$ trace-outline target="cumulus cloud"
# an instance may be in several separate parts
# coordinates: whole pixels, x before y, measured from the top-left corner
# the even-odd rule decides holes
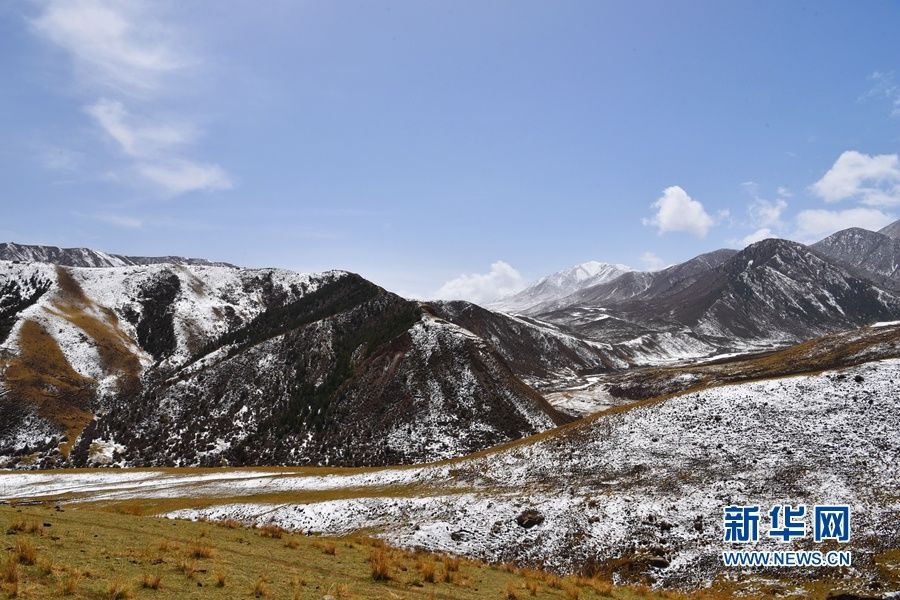
[[[811,186],[812,191],[827,202],[832,203],[848,199],[856,199],[869,206],[891,206],[900,204],[900,157],[896,154],[877,155],[873,156],[855,151],[844,151],[823,177]]]
[[[656,209],[656,213],[650,218],[642,220],[644,224],[656,227],[659,234],[670,232],[686,232],[701,238],[706,236],[709,230],[714,224],[714,220],[699,201],[692,199],[680,186],[672,186],[665,189],[662,196],[650,206]]]
[[[858,227],[871,230],[878,230],[894,221],[896,217],[873,208],[858,207],[844,210],[811,209],[802,211],[797,214],[795,238],[804,243],[809,243],[817,241],[837,231],[852,227]]]
[[[448,300],[464,299],[477,303],[488,302],[520,291],[526,283],[523,277],[515,268],[503,261],[496,261],[491,266],[490,270],[486,273],[463,274],[443,284],[434,294],[436,298]]]
[[[658,256],[654,252],[646,251],[638,258],[646,271],[657,271],[663,269],[667,264]]]
[[[183,49],[178,49],[172,31],[154,17],[147,4],[142,2],[104,2],[97,0],[52,0],[44,4],[44,11],[31,21],[32,29],[39,35],[66,51],[74,64],[76,75],[83,84],[91,87],[98,86],[130,94],[143,94],[159,91],[165,76],[181,69],[188,63]]]
[[[772,201],[756,197],[748,207],[748,211],[752,224],[760,228],[767,228],[778,227],[782,226],[781,217],[784,211],[787,207],[787,202],[781,199]]]
[[[741,247],[745,247],[762,240],[775,237],[777,237],[770,228],[765,227],[758,229],[738,240],[735,243]]]

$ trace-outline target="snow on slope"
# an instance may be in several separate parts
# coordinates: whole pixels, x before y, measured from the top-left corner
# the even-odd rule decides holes
[[[524,310],[532,306],[552,301],[569,295],[579,290],[610,281],[627,272],[633,271],[629,266],[618,264],[613,264],[596,261],[589,261],[548,275],[540,279],[522,291],[508,297],[500,299],[487,305],[490,309],[508,312],[515,312]]]
[[[599,417],[571,429],[480,457],[437,465],[346,474],[310,475],[300,472],[222,472],[199,476],[192,474],[172,476],[163,472],[85,474],[81,473],[0,474],[0,496],[5,499],[56,495],[71,489],[89,499],[246,497],[242,502],[171,512],[172,518],[236,518],[248,523],[274,523],[298,530],[337,534],[374,527],[390,543],[570,571],[608,559],[628,559],[621,564],[638,570],[614,572],[620,581],[646,574],[665,584],[701,585],[722,574],[718,554],[724,549],[721,521],[722,507],[728,504],[847,503],[852,509],[853,538],[845,548],[854,552],[854,567],[846,574],[868,583],[879,577],[870,560],[874,553],[900,546],[900,487],[900,438],[900,398],[896,393],[900,360],[884,360],[838,371],[713,388]],[[306,504],[253,502],[253,494],[324,489],[347,490],[347,498]],[[538,510],[544,521],[526,530],[515,519],[526,509]],[[755,549],[784,549],[790,546],[763,540]],[[798,568],[791,577],[821,576]]]
[[[722,549],[721,512],[726,504],[848,503],[853,511],[854,538],[846,548],[856,552],[854,563],[864,569],[872,553],[900,545],[900,524],[897,520],[900,442],[900,399],[895,392],[900,360],[887,360],[836,372],[715,388],[601,418],[563,435],[453,465],[455,485],[469,484],[468,490],[431,497],[354,498],[307,505],[246,503],[172,513],[174,517],[238,518],[250,522],[275,522],[285,527],[339,534],[375,523],[391,543],[471,555],[493,560],[540,564],[562,570],[574,570],[591,561],[628,556],[662,582],[695,584],[712,578],[720,571],[718,555]],[[516,525],[516,516],[529,507],[544,516],[543,523],[528,530]],[[785,548],[776,542],[761,541],[757,548]]]
[[[40,322],[56,340],[76,371],[86,376],[98,377],[100,366],[95,345],[77,325],[63,315],[55,304],[71,302],[70,294],[60,284],[60,276],[69,275],[86,299],[79,301],[79,309],[120,329],[132,349],[145,367],[154,360],[135,343],[138,338],[136,322],[146,310],[141,301],[152,287],[166,278],[173,278],[173,296],[170,303],[177,347],[168,360],[175,365],[188,358],[197,345],[218,337],[236,323],[246,323],[267,307],[267,294],[295,298],[314,290],[325,281],[340,277],[342,272],[306,274],[276,269],[251,270],[212,266],[157,265],[101,268],[61,268],[45,263],[18,264],[0,260],[0,281],[16,281],[27,290],[33,276],[52,283],[53,287],[40,300],[17,315],[18,321],[4,346],[8,351],[16,352],[16,333],[24,321],[29,320]]]

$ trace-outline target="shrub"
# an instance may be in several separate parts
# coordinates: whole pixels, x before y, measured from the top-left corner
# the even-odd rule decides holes
[[[27,521],[20,518],[11,523],[7,530],[7,534],[23,533],[27,533],[39,535],[43,535],[43,525],[39,521],[31,520]]]
[[[444,555],[442,560],[446,571],[448,572],[458,572],[460,568],[461,560],[457,557],[448,555]]]
[[[68,573],[63,579],[60,584],[60,591],[62,595],[66,596],[74,594],[76,592],[82,578],[82,573],[76,570]]]
[[[284,546],[291,549],[297,549],[300,545],[299,541],[293,538],[290,538],[285,541]]]
[[[538,591],[538,586],[537,582],[531,579],[527,579],[525,586],[531,596],[536,596]]]
[[[506,600],[519,600],[518,590],[513,582],[508,582],[506,587],[506,591],[505,596]]]
[[[37,552],[33,544],[27,539],[17,539],[15,546],[15,553],[19,562],[26,565],[34,565],[37,559]]]
[[[420,564],[419,569],[425,582],[430,583],[437,583],[435,565],[430,561],[424,561]]]
[[[142,578],[141,585],[142,588],[155,590],[159,589],[161,581],[161,576],[158,574],[150,575],[145,573]]]
[[[215,582],[216,587],[220,588],[225,587],[226,577],[224,573],[220,571],[216,571],[214,574]]]
[[[2,579],[5,583],[16,584],[19,580],[18,556],[14,554],[8,554],[2,565],[0,568],[0,573],[2,573]]]
[[[323,552],[328,555],[332,555],[332,556],[336,555],[336,544],[330,540],[323,543],[322,548],[323,546]]]
[[[373,580],[378,581],[387,581],[391,579],[391,560],[387,552],[383,549],[376,549],[371,554],[369,560],[371,564],[371,575]]]
[[[197,570],[197,566],[195,561],[190,560],[182,560],[177,564],[177,569],[184,574],[187,578],[192,579],[195,577]]]
[[[267,537],[276,539],[280,539],[284,535],[285,531],[284,529],[276,525],[272,524],[267,524],[259,528],[260,533],[263,537]]]
[[[108,588],[106,596],[107,600],[126,600],[133,597],[131,589],[121,582],[112,582]]]
[[[256,582],[253,588],[252,593],[254,597],[261,598],[268,598],[270,593],[268,586],[265,580],[261,576]]]
[[[199,559],[212,558],[215,552],[213,548],[207,545],[195,544],[190,549],[188,553],[190,557]]]

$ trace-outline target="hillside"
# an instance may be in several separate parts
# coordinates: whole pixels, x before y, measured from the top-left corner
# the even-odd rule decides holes
[[[900,586],[898,510],[896,492],[900,400],[893,392],[900,370],[898,359],[870,359],[895,346],[900,325],[884,326],[891,336],[823,341],[821,346],[844,353],[836,362],[863,360],[860,364],[801,375],[695,388],[681,394],[652,397],[639,403],[613,409],[571,425],[461,459],[417,467],[357,470],[306,469],[25,473],[0,475],[0,498],[40,498],[131,512],[164,513],[177,518],[232,519],[260,525],[273,524],[297,531],[344,535],[365,529],[391,544],[526,566],[540,566],[559,573],[586,572],[619,582],[649,583],[688,590],[712,587],[752,596],[775,597],[787,584],[803,598],[830,598],[840,592],[879,598]],[[722,506],[730,503],[770,505],[787,499],[794,503],[848,503],[853,509],[853,538],[842,548],[854,552],[853,568],[847,571],[730,569],[722,568]],[[754,549],[786,548],[773,540],[762,540]],[[792,548],[810,548],[803,541]]]
[[[43,262],[17,263],[0,260],[0,415],[0,456],[6,465],[35,466],[106,464],[388,464],[456,456],[546,429],[567,420],[517,377],[491,347],[463,328],[431,317],[416,304],[393,295],[355,275],[336,271],[316,274],[189,264],[164,264],[121,267],[66,267]]]
[[[385,598],[478,600],[533,596],[531,590],[543,598],[565,599],[575,596],[587,600],[654,600],[664,597],[648,590],[614,586],[603,579],[563,578],[539,570],[523,571],[421,552],[416,553],[385,547],[382,541],[364,537],[328,538],[298,535],[276,529],[249,529],[230,522],[223,526],[207,523],[173,522],[153,518],[80,509],[53,510],[53,506],[19,508],[0,507],[0,521],[7,530],[12,549],[4,554],[0,590],[11,596],[37,599],[76,598],[175,598],[195,600],[247,597],[304,600],[338,599],[379,600]]]

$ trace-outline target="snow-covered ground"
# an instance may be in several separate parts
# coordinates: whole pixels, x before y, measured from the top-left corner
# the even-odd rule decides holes
[[[336,534],[372,527],[393,544],[461,553],[486,559],[540,564],[560,570],[574,570],[590,562],[626,557],[638,562],[651,555],[662,560],[644,565],[659,582],[697,584],[721,574],[722,508],[729,504],[770,506],[777,503],[849,504],[852,511],[853,538],[846,548],[855,552],[852,576],[875,577],[870,558],[877,552],[900,547],[900,393],[900,360],[884,360],[838,371],[712,388],[598,417],[577,426],[481,456],[435,465],[322,476],[303,472],[227,471],[181,476],[161,472],[21,473],[0,475],[0,496],[9,499],[73,492],[92,499],[147,497],[245,497],[243,502],[172,512],[170,518],[235,518],[250,523],[273,522],[288,528]],[[305,504],[254,502],[254,496],[272,491],[345,489],[347,498]],[[526,509],[538,510],[544,521],[526,530],[515,521]],[[787,547],[774,542],[761,542],[756,548]]]

